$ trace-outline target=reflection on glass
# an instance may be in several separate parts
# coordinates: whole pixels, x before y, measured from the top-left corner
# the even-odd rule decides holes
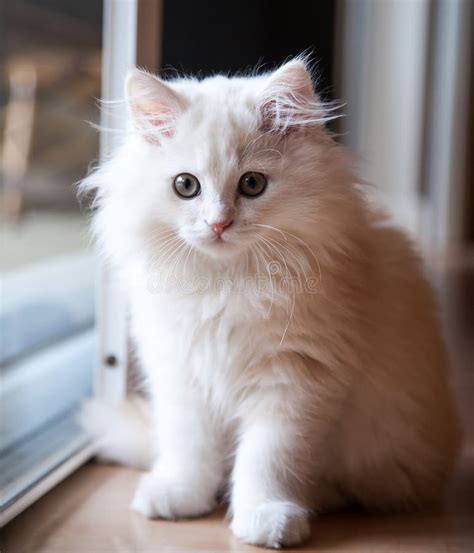
[[[87,217],[80,209],[76,196],[76,184],[85,174],[91,161],[98,158],[98,135],[87,122],[98,122],[97,99],[100,95],[102,3],[95,0],[19,0],[6,3],[3,16],[6,23],[6,48],[0,51],[0,63],[3,68],[0,92],[0,180],[2,184],[1,216],[2,220],[0,270],[1,276],[0,333],[0,486],[4,492],[2,503],[7,504],[32,483],[79,448],[85,441],[73,419],[73,412],[81,398],[91,392],[94,351],[94,261],[87,232]]]

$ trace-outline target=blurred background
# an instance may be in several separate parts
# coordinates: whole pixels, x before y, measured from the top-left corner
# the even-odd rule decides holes
[[[314,58],[318,93],[325,99],[342,100],[345,115],[330,129],[355,152],[360,177],[377,186],[380,199],[396,220],[411,233],[427,257],[433,280],[439,287],[453,343],[467,366],[472,358],[474,203],[474,108],[472,60],[472,4],[471,0],[298,0],[282,5],[267,0],[228,2],[217,0],[106,0],[17,0],[0,4],[0,100],[1,252],[0,369],[1,385],[0,458],[6,505],[26,484],[18,479],[26,474],[30,483],[49,467],[67,457],[83,443],[71,415],[79,400],[92,391],[95,343],[95,262],[87,232],[87,212],[78,205],[75,184],[99,158],[99,133],[88,124],[101,122],[97,102],[104,90],[103,76],[108,70],[108,63],[121,55],[120,28],[104,56],[104,3],[111,14],[128,3],[137,11],[137,64],[172,77],[176,71],[201,76],[260,68],[267,70],[304,51]],[[474,389],[471,381],[461,386],[466,401]],[[68,450],[57,452],[67,442]]]
[[[100,2],[75,2],[71,0],[21,0],[16,2],[3,3],[1,64],[2,70],[0,119],[2,132],[1,164],[4,199],[2,214],[7,220],[7,250],[2,253],[2,268],[8,269],[59,253],[84,246],[83,224],[77,215],[78,209],[74,185],[85,173],[89,164],[98,158],[98,133],[88,125],[87,121],[99,122],[99,115],[95,99],[100,97],[102,7]]]
[[[94,1],[54,0],[21,0],[0,3],[0,180],[1,184],[0,309],[0,471],[1,507],[5,507],[85,445],[86,440],[75,423],[73,413],[81,398],[92,393],[95,359],[95,261],[87,229],[87,218],[77,203],[75,185],[99,156],[99,135],[87,122],[99,122],[100,114],[96,104],[101,92],[102,3]]]

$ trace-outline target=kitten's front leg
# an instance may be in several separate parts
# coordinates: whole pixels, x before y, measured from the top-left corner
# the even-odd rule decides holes
[[[304,506],[304,495],[301,488],[305,478],[299,457],[307,455],[298,445],[299,432],[294,423],[281,417],[262,415],[252,421],[243,434],[237,453],[233,475],[232,504],[233,518],[231,529],[237,537],[248,543],[276,548],[298,544],[306,539],[310,532],[308,517],[308,511]]]
[[[157,436],[158,456],[152,471],[141,479],[132,502],[132,509],[151,518],[159,517],[168,519],[194,517],[210,512],[215,505],[216,495],[223,480],[223,462],[220,444],[209,416],[202,402],[197,396],[197,392],[178,385],[174,388],[163,383],[156,401],[155,418]]]

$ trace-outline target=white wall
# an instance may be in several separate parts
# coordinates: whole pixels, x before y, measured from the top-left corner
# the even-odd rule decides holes
[[[347,143],[360,155],[360,171],[363,178],[377,187],[384,203],[397,221],[413,232],[417,232],[419,224],[419,180],[422,146],[424,84],[427,55],[429,15],[429,0],[396,0],[368,1],[345,1],[343,11],[344,24],[342,55],[342,95],[347,104],[348,118],[344,131],[347,135]]]

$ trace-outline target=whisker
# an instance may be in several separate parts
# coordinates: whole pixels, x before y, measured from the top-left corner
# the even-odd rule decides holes
[[[182,241],[178,247],[169,255],[167,259],[167,263],[170,267],[165,276],[164,280],[167,286],[169,279],[173,277],[176,264],[179,259],[180,252],[182,252],[187,245],[186,241],[183,238]],[[170,264],[174,257],[173,265]]]
[[[299,268],[303,274],[306,280],[308,279],[308,275],[306,273],[304,264],[294,251],[285,244],[283,244],[276,239],[275,238],[267,237],[270,240],[277,244],[289,255],[295,260]],[[298,271],[295,271],[298,278],[299,280],[299,276]]]
[[[184,262],[183,273],[184,277],[186,277],[186,271],[187,263],[189,258],[194,249],[193,247],[189,246],[189,250]]]
[[[294,315],[294,311],[296,302],[296,295],[294,287],[290,280],[291,301],[288,319],[286,324],[280,341],[280,345],[282,345],[287,333]],[[274,251],[280,255],[285,265],[286,272],[287,276],[289,274],[289,270],[284,257],[280,251],[276,245],[275,247],[275,241],[281,248],[285,246],[273,238],[269,237],[264,237],[263,235],[259,234],[260,239],[265,240],[269,240],[268,245],[273,245]],[[285,247],[285,250],[292,254],[294,253],[291,250]]]
[[[169,235],[175,234],[176,235],[177,233],[175,229],[165,229],[157,228],[159,229],[154,229],[149,232],[147,238],[150,239],[155,239],[163,236],[165,237]]]
[[[171,275],[171,276],[174,280],[178,276],[176,272],[178,268],[182,258],[185,253],[186,253],[188,245],[185,241],[179,248],[176,253],[175,259],[172,270]]]
[[[274,290],[273,275],[272,275],[270,270],[269,263],[266,263],[267,275],[268,273],[269,280],[271,287],[271,300],[270,305],[267,311],[267,317],[269,316],[274,302]],[[264,244],[261,245],[264,261],[268,261],[267,260],[264,249]],[[257,242],[255,247],[259,247]]]
[[[277,254],[282,261],[285,267],[285,276],[287,277],[291,276],[291,274],[289,270],[288,265],[284,256],[280,250],[275,246],[274,242],[275,241],[270,239],[270,237],[266,237],[262,234],[258,234],[259,237],[267,243],[270,248],[277,253]]]
[[[163,258],[165,257],[167,253],[180,243],[183,239],[175,236],[166,240],[165,242],[161,244],[161,247],[156,250],[150,259],[149,263],[152,268],[157,262],[163,262]]]
[[[173,258],[175,254],[176,255],[183,243],[185,243],[185,239],[179,238],[174,242],[168,246],[168,247],[161,258],[157,258],[156,263],[160,262],[161,267],[163,267],[166,267]],[[160,269],[160,274],[161,272],[161,268]]]
[[[318,259],[313,250],[304,240],[297,236],[287,231],[284,231],[276,227],[270,225],[260,224],[255,224],[255,226],[266,228],[275,231],[279,233],[284,237],[285,241],[288,241],[287,235],[293,238],[303,245],[311,254],[311,255],[318,267],[319,277],[319,281],[322,282],[322,276],[321,267]]]
[[[280,341],[280,346],[282,345],[285,338],[294,314],[295,302],[296,299],[294,290],[292,287],[292,300],[289,317],[283,333],[282,337]]]

